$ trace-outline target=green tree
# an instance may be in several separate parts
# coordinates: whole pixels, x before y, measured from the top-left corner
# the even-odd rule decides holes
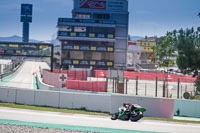
[[[179,68],[184,74],[193,73],[193,77],[198,76],[196,82],[195,80],[195,85],[197,89],[198,92],[200,92],[200,76],[199,72],[200,68],[200,26],[195,32],[194,28],[184,30],[182,29],[177,32],[175,36],[176,38],[175,44],[176,44],[178,51],[177,64]]]
[[[196,31],[195,32],[193,28],[189,29],[187,29],[185,30],[181,29],[176,35],[176,41],[175,41],[178,51],[177,64],[180,70],[185,74],[192,73],[196,76],[198,75],[198,71],[200,70],[200,28]]]
[[[151,58],[152,61],[156,63],[157,63],[158,67],[162,67],[167,68],[171,65],[174,65],[175,64],[175,60],[173,58],[175,54],[176,48],[174,44],[174,33],[172,32],[167,32],[166,36],[161,37],[158,39],[157,46],[153,47],[153,56]]]
[[[165,92],[168,80],[168,69],[170,65],[174,65],[175,64],[175,60],[173,59],[176,49],[175,45],[174,44],[174,34],[177,32],[175,31],[173,32],[167,32],[166,36],[161,37],[158,39],[157,46],[153,47],[153,57],[152,55],[151,60],[157,64],[159,68],[160,67],[165,68],[167,72],[165,76],[165,77],[163,84],[163,97],[165,97]],[[168,95],[168,90],[167,92],[167,97]]]

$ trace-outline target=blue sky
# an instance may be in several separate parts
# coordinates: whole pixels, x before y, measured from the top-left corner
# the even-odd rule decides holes
[[[166,32],[175,29],[196,27],[200,26],[200,18],[196,16],[200,10],[200,0],[129,0],[129,10],[130,14],[129,19],[129,35],[146,36],[153,36],[155,35],[160,36],[165,35]],[[21,36],[22,32],[22,24],[20,21],[20,3],[29,3],[33,4],[33,23],[30,24],[30,38],[40,40],[48,40],[55,39],[57,30],[56,27],[58,17],[71,17],[71,11],[73,7],[73,3],[72,0],[0,0],[0,37],[4,37],[8,36],[17,35]]]

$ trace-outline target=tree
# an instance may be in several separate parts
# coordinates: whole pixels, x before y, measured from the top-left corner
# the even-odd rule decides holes
[[[171,65],[175,64],[175,62],[172,57],[175,55],[176,48],[173,41],[174,39],[174,35],[173,37],[174,33],[172,32],[167,32],[166,36],[161,37],[158,39],[158,43],[157,46],[153,47],[153,56],[151,58],[152,61],[157,63],[158,65],[158,67],[162,67],[167,68]]]
[[[178,53],[177,64],[179,68],[184,74],[193,73],[194,76],[197,76],[200,69],[200,26],[197,31],[193,31],[195,30],[193,28],[184,30],[182,29],[176,34],[176,38],[177,38],[175,42],[178,50]]]
[[[200,27],[196,29],[198,30],[196,31],[194,31],[194,28],[183,30],[184,29],[179,30],[179,32],[175,34],[176,39],[175,43],[177,47],[178,51],[177,66],[178,64],[179,69],[185,74],[192,73],[194,77],[197,76],[198,76],[196,82],[195,80],[195,85],[197,89],[198,92],[200,92],[200,76],[199,72],[200,68]]]
[[[163,85],[163,97],[165,97],[165,89],[166,83],[168,80],[168,69],[170,65],[174,65],[175,64],[175,60],[173,59],[174,53],[175,55],[176,48],[174,44],[174,34],[177,32],[175,31],[173,32],[167,32],[166,36],[160,37],[158,40],[158,45],[154,47],[153,48],[153,57],[152,55],[151,60],[157,64],[159,68],[160,67],[164,67],[166,69],[167,73],[164,80]],[[168,96],[168,93],[167,94]]]

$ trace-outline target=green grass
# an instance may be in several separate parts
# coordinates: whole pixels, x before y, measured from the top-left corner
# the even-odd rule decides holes
[[[36,110],[43,111],[60,112],[64,113],[81,114],[94,115],[105,116],[109,117],[112,116],[108,113],[104,113],[100,112],[87,111],[85,108],[77,109],[64,109],[60,108],[46,107],[36,106],[24,105],[12,103],[4,103],[0,102],[0,107],[5,107],[16,108],[23,109]],[[154,120],[163,121],[174,122],[178,122],[191,123],[200,124],[200,121],[184,120],[180,120],[172,119],[162,118],[148,117],[144,117],[143,120]]]
[[[81,114],[96,115],[106,116],[110,116],[109,113],[104,113],[98,112],[88,111],[84,108],[76,109],[68,109],[58,108],[50,107],[34,106],[26,105],[11,103],[4,103],[0,102],[0,107],[6,107],[15,108],[24,109],[37,110],[44,111],[59,112],[66,113]]]
[[[200,124],[200,121],[184,120],[171,119],[165,118],[161,118],[149,117],[145,117],[142,119],[147,120],[156,120],[161,121],[174,122],[178,122],[187,123],[191,123]]]
[[[195,100],[200,100],[200,95],[195,95],[197,96],[194,96],[190,99]]]

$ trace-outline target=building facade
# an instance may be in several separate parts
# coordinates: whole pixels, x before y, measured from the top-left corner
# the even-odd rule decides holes
[[[127,70],[134,70],[136,71],[138,69],[137,64],[140,64],[141,62],[140,58],[141,56],[142,50],[142,46],[138,45],[136,42],[130,41],[128,43],[127,58]]]
[[[146,63],[150,62],[151,58],[151,57],[153,54],[153,49],[151,49],[157,45],[157,37],[147,37],[143,39],[137,41],[137,44],[142,47],[141,62]]]
[[[72,11],[72,18],[59,18],[57,26],[58,28],[58,34],[57,38],[61,43],[61,63],[64,68],[75,67],[84,68],[88,68],[90,67],[102,69],[115,68],[125,68],[127,63],[126,56],[127,58],[128,36],[128,21],[129,17],[128,6],[128,0],[74,0],[74,7]]]

